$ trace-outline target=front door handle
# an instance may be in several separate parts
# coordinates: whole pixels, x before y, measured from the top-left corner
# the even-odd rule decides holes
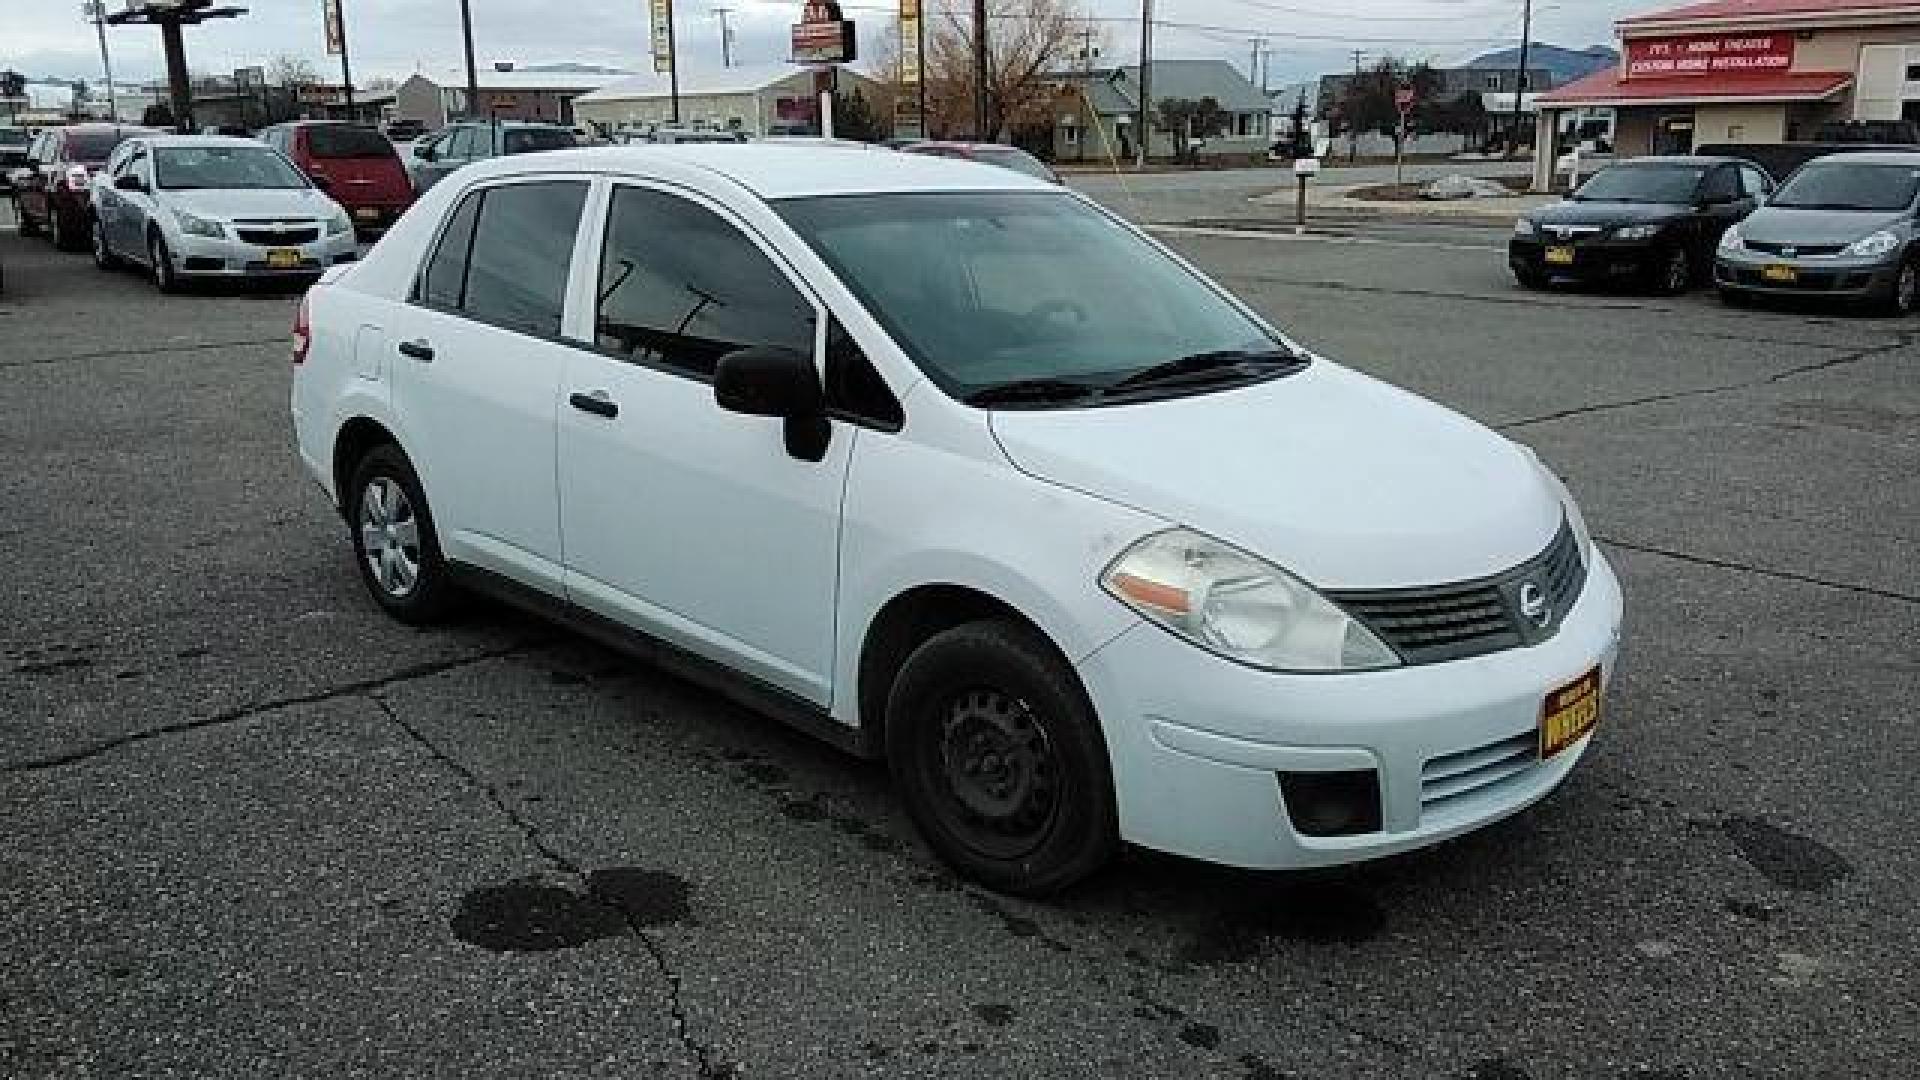
[[[430,344],[423,338],[410,341],[403,341],[398,344],[397,349],[401,354],[424,363],[430,363],[434,358],[434,351]]]
[[[618,414],[618,405],[608,398],[605,391],[596,391],[592,394],[572,393],[569,399],[570,404],[577,409],[607,418],[615,418]]]

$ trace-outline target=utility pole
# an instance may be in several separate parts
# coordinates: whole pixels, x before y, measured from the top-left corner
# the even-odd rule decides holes
[[[666,23],[668,52],[671,62],[669,66],[670,94],[670,121],[676,128],[681,122],[680,97],[678,74],[677,49],[676,37],[672,6],[670,1],[667,8],[668,15]]]
[[[108,93],[110,117],[114,122],[118,122],[117,99],[112,72],[109,52],[104,32],[105,24],[105,10],[103,0],[88,0],[82,5],[83,15],[95,24]]]
[[[1092,71],[1095,52],[1092,42],[1097,32],[1090,26],[1082,28],[1077,34],[1083,42],[1079,51],[1083,75],[1090,75]]]
[[[1523,98],[1526,87],[1531,33],[1531,0],[1523,0],[1523,29],[1519,54],[1510,133],[1508,143],[1508,156],[1512,158],[1517,152],[1520,140],[1520,126],[1523,113]]]
[[[1148,163],[1150,139],[1153,0],[1142,0],[1141,39],[1139,68],[1140,96],[1138,104],[1138,122],[1136,156],[1138,168],[1144,169]]]
[[[987,127],[989,102],[988,85],[989,66],[988,59],[988,21],[986,0],[974,0],[972,7],[974,35],[973,76],[974,86],[974,136],[977,141],[986,142],[992,139]]]
[[[717,6],[710,9],[719,21],[723,61],[723,69],[732,67],[731,48],[732,33],[728,23],[728,17],[733,9],[726,7]]]
[[[354,120],[354,94],[347,41],[347,29],[344,16],[344,0],[335,0],[333,13],[337,22],[346,115],[348,121]]]
[[[470,8],[470,0],[460,0],[467,88],[466,119],[472,119],[479,115],[478,89]]]
[[[1357,99],[1361,91],[1361,83],[1363,78],[1362,61],[1365,51],[1360,49],[1353,49],[1352,53],[1354,61],[1354,81],[1349,91],[1347,112],[1351,112],[1352,102]],[[1355,118],[1349,115],[1347,119],[1349,134],[1349,164],[1356,162],[1359,127]]]
[[[1255,37],[1248,39],[1251,46],[1251,55],[1248,80],[1252,85],[1263,86],[1264,82],[1261,71],[1262,54],[1265,48],[1266,39]]]

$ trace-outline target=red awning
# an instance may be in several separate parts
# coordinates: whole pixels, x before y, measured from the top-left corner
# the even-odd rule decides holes
[[[1623,79],[1618,68],[1611,68],[1544,94],[1539,101],[1543,107],[1784,102],[1817,101],[1827,100],[1847,88],[1854,76],[1844,72],[1788,72],[1761,74],[1711,75]]]

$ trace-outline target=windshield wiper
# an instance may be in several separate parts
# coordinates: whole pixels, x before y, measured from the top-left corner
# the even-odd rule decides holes
[[[1099,397],[1102,392],[1097,386],[1053,378],[1033,378],[991,386],[968,394],[962,400],[968,404],[978,406],[1073,401]]]
[[[1307,364],[1304,359],[1290,352],[1277,350],[1220,350],[1193,354],[1140,370],[1108,386],[1106,393],[1122,392],[1149,387],[1214,381],[1226,378],[1248,377],[1278,368],[1297,370]]]

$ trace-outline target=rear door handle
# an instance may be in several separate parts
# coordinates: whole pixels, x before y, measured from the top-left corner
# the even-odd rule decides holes
[[[434,351],[430,344],[423,338],[410,341],[403,341],[398,344],[397,349],[401,354],[425,363],[430,363],[434,358]]]
[[[571,393],[569,400],[571,405],[577,409],[610,419],[618,415],[618,405],[608,398],[605,391],[597,391],[591,394]]]

